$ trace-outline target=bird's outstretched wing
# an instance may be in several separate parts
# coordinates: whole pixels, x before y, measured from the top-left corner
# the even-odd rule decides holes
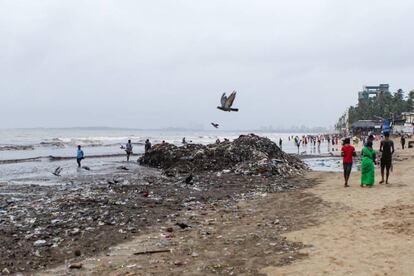
[[[223,93],[223,94],[221,98],[221,107],[224,107],[227,101],[227,98],[226,93]]]
[[[226,104],[225,102],[225,107],[227,108],[231,108],[231,106],[232,106],[236,96],[236,91],[233,91],[227,99]]]

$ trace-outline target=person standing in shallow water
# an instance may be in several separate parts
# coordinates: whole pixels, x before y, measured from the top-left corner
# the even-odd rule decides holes
[[[380,148],[380,152],[382,153],[381,160],[381,176],[382,180],[378,183],[383,184],[384,182],[384,172],[386,168],[386,179],[385,183],[388,184],[389,174],[392,167],[392,156],[395,150],[394,149],[394,143],[393,141],[389,139],[389,133],[387,132],[385,133],[384,134],[384,140],[381,141]]]
[[[130,139],[127,143],[125,149],[127,156],[127,162],[129,162],[130,156],[133,152],[133,147]]]
[[[362,150],[361,155],[362,155],[361,168],[361,187],[367,186],[371,187],[374,185],[375,181],[375,175],[376,153],[374,149],[371,147],[373,147],[373,143],[372,141],[368,141],[365,146]]]
[[[148,138],[147,140],[146,138],[145,145],[145,153],[147,153],[151,148],[151,143]]]
[[[281,137],[279,140],[279,147],[282,151],[282,147],[283,141]]]
[[[294,142],[296,146],[298,149],[298,154],[299,154],[301,142],[300,138],[297,136],[296,136],[294,140]]]
[[[84,158],[84,154],[83,150],[82,150],[80,145],[78,145],[77,154],[77,160],[78,168],[82,167],[81,166],[81,162]]]
[[[350,175],[352,170],[353,162],[353,157],[356,156],[355,149],[350,143],[350,138],[345,138],[344,141],[343,146],[341,150],[341,155],[343,158],[343,162],[344,178],[345,182],[344,187],[349,187],[348,183]]]

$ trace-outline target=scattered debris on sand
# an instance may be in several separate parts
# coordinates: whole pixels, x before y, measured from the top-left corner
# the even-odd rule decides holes
[[[110,172],[104,171],[89,175],[67,178],[56,178],[56,185],[41,185],[0,183],[0,242],[2,246],[0,253],[0,269],[5,269],[11,273],[25,273],[41,270],[68,260],[72,263],[79,263],[84,257],[91,256],[138,234],[142,234],[150,227],[161,227],[173,216],[166,239],[178,230],[196,229],[200,226],[197,220],[183,220],[180,215],[192,212],[193,204],[200,204],[217,208],[227,208],[241,200],[258,197],[270,193],[296,190],[309,185],[307,181],[299,180],[290,176],[300,175],[307,169],[306,165],[298,158],[285,153],[271,140],[251,134],[240,137],[233,142],[227,141],[207,146],[190,144],[179,147],[166,143],[155,146],[140,159],[140,163],[147,166],[130,166],[123,168],[114,166],[114,170]],[[162,168],[162,172],[148,167]]]

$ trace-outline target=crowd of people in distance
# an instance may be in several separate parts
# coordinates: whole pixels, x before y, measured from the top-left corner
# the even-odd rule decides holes
[[[322,134],[320,135],[309,135],[295,136],[293,135],[288,137],[288,141],[293,141],[297,148],[299,153],[301,145],[304,147],[308,147],[308,144],[313,145],[314,148],[316,148],[320,149],[322,143],[323,143],[327,142],[328,146],[332,145],[333,146],[339,145],[341,141],[341,136],[337,134],[331,135],[326,134]],[[282,145],[280,140],[279,144]]]
[[[375,182],[375,165],[380,164],[381,174],[381,179],[380,184],[387,183],[388,185],[390,173],[393,169],[392,157],[395,151],[394,143],[390,138],[390,134],[385,132],[380,143],[380,157],[377,161],[377,153],[373,148],[373,141],[381,139],[379,136],[369,135],[358,137],[352,137],[353,144],[357,146],[362,139],[364,145],[361,152],[361,187],[372,187]],[[331,146],[339,146],[342,140],[341,155],[343,159],[343,170],[345,183],[344,186],[349,188],[349,180],[356,155],[355,147],[351,145],[351,137],[343,138],[339,135],[335,134],[323,135],[315,135],[289,136],[287,140],[293,141],[298,149],[298,155],[301,145],[306,148],[309,144],[320,149],[321,143],[327,143],[329,148]],[[130,157],[133,153],[133,145],[130,139],[126,144],[120,147],[126,152],[126,160],[129,161]],[[81,168],[81,163],[85,155],[79,144],[76,155],[76,160],[79,168]],[[147,153],[152,147],[150,140],[146,139],[144,146],[144,152]],[[401,135],[400,143],[401,142],[402,149],[405,149],[406,139],[404,135]],[[283,141],[281,137],[277,143],[282,150]],[[184,137],[182,140],[183,146],[188,143]],[[216,144],[221,142],[218,138]],[[223,140],[228,142],[228,139]],[[162,141],[163,145],[166,142]]]

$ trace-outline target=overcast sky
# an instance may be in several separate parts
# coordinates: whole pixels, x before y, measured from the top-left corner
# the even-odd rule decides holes
[[[207,126],[213,121],[221,124],[224,129],[250,129],[262,126],[287,127],[295,125],[318,126],[332,126],[347,106],[357,103],[357,93],[363,85],[390,84],[393,91],[399,88],[409,91],[413,88],[414,51],[413,22],[414,0],[345,0],[262,1],[258,0],[212,0],[204,1],[152,0],[148,1],[128,0],[42,0],[36,1],[0,0],[0,127],[113,126],[139,128]],[[240,113],[226,113],[216,109],[222,92],[239,91],[234,106],[240,108]]]

